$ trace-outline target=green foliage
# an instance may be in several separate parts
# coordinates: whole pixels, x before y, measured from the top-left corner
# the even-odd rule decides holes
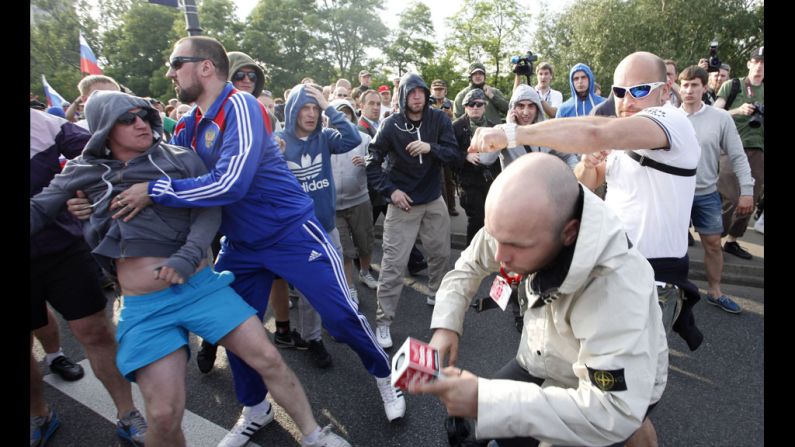
[[[455,98],[457,93],[468,85],[469,81],[464,72],[456,68],[456,58],[454,54],[448,50],[443,54],[435,58],[425,65],[420,73],[423,78],[429,86],[434,79],[442,79],[447,83],[448,89],[447,97],[451,99]]]
[[[529,24],[530,16],[528,12],[523,10],[518,2],[490,0],[465,0],[460,10],[446,21],[452,32],[446,39],[447,49],[465,60],[466,65],[478,61],[485,65],[489,73],[488,82],[504,91],[504,71],[512,54],[524,54],[528,35],[525,31]],[[512,74],[510,83],[512,87],[513,79]]]
[[[320,0],[317,12],[320,21],[316,31],[320,42],[325,51],[327,63],[334,63],[335,74],[339,77],[343,77],[352,81],[353,85],[357,85],[356,79],[359,71],[363,68],[367,68],[365,62],[365,52],[367,48],[379,48],[385,45],[385,37],[388,31],[386,27],[380,19],[378,13],[383,7],[383,0]]]
[[[82,77],[79,68],[79,25],[74,0],[32,0],[31,5],[30,52],[30,91],[39,96],[42,102],[46,101],[41,81],[41,74],[45,75],[49,84],[69,102],[78,96],[77,84]]]
[[[183,16],[178,10],[137,0],[124,15],[118,26],[104,33],[105,55],[109,63],[104,72],[133,91],[138,96],[164,97],[168,95],[166,84],[152,80],[153,78],[164,77],[166,72],[167,50],[173,42],[172,30],[175,20]],[[163,90],[152,90],[153,87]]]
[[[542,12],[535,40],[539,61],[551,62],[555,70],[553,87],[563,92],[565,98],[569,96],[568,70],[575,64],[581,62],[590,65],[605,94],[612,83],[613,71],[622,58],[635,51],[650,51],[665,59],[675,59],[679,71],[690,65],[697,64],[700,58],[708,57],[709,43],[715,37],[719,42],[718,55],[722,61],[733,65],[732,75],[741,76],[745,74],[745,63],[752,48],[764,42],[763,3],[749,0],[581,0],[559,15]]]
[[[407,6],[400,14],[399,27],[391,33],[391,43],[385,47],[384,51],[387,61],[387,65],[396,69],[397,76],[402,76],[412,66],[421,72],[430,64],[437,47],[431,39],[435,32],[431,18],[430,8],[426,5],[415,1]]]
[[[232,0],[202,0],[199,9],[200,25],[202,29],[202,34],[216,39],[223,44],[227,51],[234,51],[239,48],[243,33],[244,26],[237,18],[235,14],[235,6]],[[178,21],[182,26],[182,30],[181,35],[186,36],[184,16]]]

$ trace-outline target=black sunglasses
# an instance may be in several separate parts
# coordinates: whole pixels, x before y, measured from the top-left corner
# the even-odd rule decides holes
[[[177,56],[170,59],[168,65],[176,71],[180,69],[185,63],[194,62],[200,62],[209,59],[204,57],[184,56]]]
[[[256,82],[257,78],[257,76],[256,72],[248,72],[238,71],[232,76],[232,80],[235,81],[240,81],[242,80],[247,76],[250,82]]]
[[[485,106],[485,102],[471,102],[466,104],[465,105],[465,106],[470,107],[477,108]]]
[[[117,119],[117,123],[124,125],[129,125],[135,122],[136,117],[139,117],[146,122],[150,122],[150,112],[145,109],[141,109],[133,113],[129,111],[123,114]]]

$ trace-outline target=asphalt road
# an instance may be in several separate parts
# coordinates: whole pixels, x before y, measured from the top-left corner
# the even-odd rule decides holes
[[[764,290],[737,286],[724,286],[724,292],[736,298],[745,310],[739,315],[728,314],[702,300],[694,309],[698,324],[705,336],[704,344],[693,353],[675,333],[669,337],[670,368],[667,390],[652,416],[661,446],[758,446],[764,444]],[[387,420],[373,379],[362,366],[357,356],[347,346],[336,343],[325,334],[325,343],[335,362],[328,370],[317,370],[305,352],[280,351],[305,386],[319,424],[331,424],[355,446],[447,446],[443,423],[447,413],[440,402],[430,396],[407,396],[407,413],[404,419],[390,424]],[[105,391],[88,377],[68,385],[50,375],[45,386],[45,397],[60,415],[61,426],[49,446],[108,446],[125,445],[115,436],[112,406],[98,404],[107,399]],[[214,371],[206,375],[200,373],[194,363],[199,340],[192,336],[187,382],[187,413],[183,424],[191,446],[213,446],[238,419],[240,408],[234,396],[231,374],[221,349]],[[468,313],[458,365],[481,376],[489,376],[514,356],[520,338],[513,326],[511,313],[497,309],[479,314]],[[408,335],[428,341],[432,308],[425,304],[424,295],[408,285],[404,290],[392,332],[396,350]],[[252,441],[261,446],[299,446],[297,429],[283,411],[277,407],[276,420],[258,433]],[[76,343],[65,323],[61,322],[62,346],[68,355],[87,366],[82,348]],[[373,323],[375,313],[375,292],[359,284],[360,309]],[[274,330],[273,318],[268,313],[265,326],[270,332]],[[37,359],[42,360],[43,354],[37,342],[33,351]],[[486,296],[490,281],[485,281],[478,296]],[[453,250],[450,267],[461,252]],[[380,261],[380,251],[374,254],[374,264]],[[421,284],[425,277],[408,278]],[[109,301],[108,312],[113,315],[113,301]],[[49,373],[45,364],[40,362],[43,374]],[[294,309],[292,315],[294,322],[298,311]],[[703,291],[704,283],[696,282]]]

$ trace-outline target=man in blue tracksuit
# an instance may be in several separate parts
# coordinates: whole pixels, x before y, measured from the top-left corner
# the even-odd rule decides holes
[[[578,63],[571,68],[569,77],[571,92],[572,96],[559,107],[556,114],[556,118],[567,117],[588,116],[592,108],[606,99],[594,93],[595,83],[594,77],[590,67],[582,63]]]
[[[296,177],[303,190],[308,193],[314,203],[315,215],[335,247],[337,258],[342,258],[340,236],[336,226],[336,190],[331,167],[331,154],[340,154],[352,150],[361,143],[361,138],[357,129],[348,122],[344,114],[329,106],[320,89],[304,84],[292,88],[285,107],[285,129],[275,134],[284,141],[284,155],[287,165]],[[308,349],[316,366],[323,368],[331,365],[331,357],[322,343],[320,316],[304,298],[299,303],[299,324],[298,330],[302,339],[308,342]],[[346,281],[343,291],[347,300],[357,306],[356,300],[349,292]],[[322,113],[328,115],[330,127],[322,128]],[[369,346],[350,345],[354,350],[372,348]]]
[[[375,376],[389,419],[402,417],[405,411],[405,400],[390,384],[390,358],[379,348],[365,316],[361,315],[347,298],[347,286],[342,273],[342,265],[321,224],[314,215],[312,201],[287,166],[273,138],[267,131],[270,127],[262,106],[252,95],[236,91],[228,81],[228,59],[222,45],[213,38],[194,36],[178,40],[170,58],[170,68],[167,74],[174,84],[179,99],[184,103],[194,102],[198,105],[178,123],[172,144],[193,148],[208,167],[208,174],[194,178],[172,179],[165,177],[153,182],[136,184],[125,193],[135,210],[151,202],[177,207],[222,206],[221,233],[225,235],[216,265],[217,271],[228,270],[236,274],[232,286],[263,318],[274,274],[297,286],[323,318],[327,331],[338,340],[357,347],[356,351],[368,371]],[[243,446],[259,428],[273,419],[264,384],[254,370],[232,354],[228,353],[238,398],[245,406],[241,418],[219,446]]]

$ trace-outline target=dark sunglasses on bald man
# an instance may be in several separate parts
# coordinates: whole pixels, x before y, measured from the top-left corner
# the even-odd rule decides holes
[[[180,69],[185,63],[194,62],[200,62],[209,59],[205,57],[185,56],[177,56],[170,59],[168,65],[176,71]]]
[[[257,76],[256,72],[247,72],[239,71],[235,73],[234,74],[232,78],[233,81],[239,81],[243,80],[247,76],[250,82],[256,82],[257,78]]]
[[[117,123],[124,125],[129,125],[135,122],[136,117],[140,117],[144,121],[151,122],[150,116],[150,112],[145,109],[141,109],[133,113],[129,111],[123,114],[117,119]]]
[[[624,98],[627,92],[635,99],[640,99],[649,95],[652,91],[661,86],[667,84],[664,82],[654,82],[650,83],[645,83],[629,87],[613,86],[612,89],[614,95],[618,98]]]

